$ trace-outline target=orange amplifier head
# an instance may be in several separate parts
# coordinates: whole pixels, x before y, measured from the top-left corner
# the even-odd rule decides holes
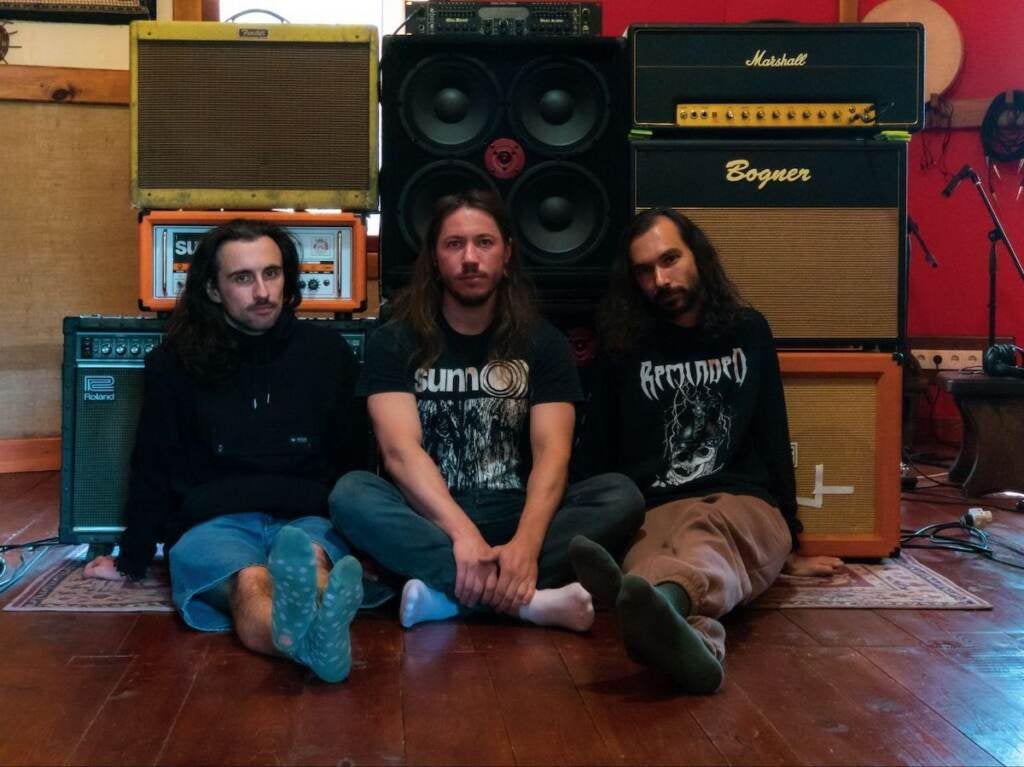
[[[233,211],[153,211],[141,217],[139,231],[140,309],[152,311],[170,311],[184,286],[191,259],[199,240],[206,231],[225,222],[240,218],[272,222],[286,229],[296,242],[299,256],[301,301],[298,312],[353,312],[366,308],[366,233],[362,219],[350,213],[323,214],[299,212]]]

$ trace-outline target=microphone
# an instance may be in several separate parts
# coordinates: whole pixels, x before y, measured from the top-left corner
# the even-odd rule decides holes
[[[942,195],[946,197],[950,197],[961,181],[966,178],[975,176],[974,172],[968,164],[965,164],[953,177],[942,192]]]

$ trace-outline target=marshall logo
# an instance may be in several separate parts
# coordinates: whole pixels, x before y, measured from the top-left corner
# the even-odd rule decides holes
[[[759,169],[750,167],[750,162],[744,158],[727,161],[725,167],[726,171],[725,176],[728,182],[747,182],[756,183],[759,190],[765,188],[769,182],[809,182],[812,178],[810,169],[804,168]]]
[[[766,67],[770,68],[793,67],[801,67],[806,65],[809,55],[808,53],[801,53],[791,57],[784,53],[777,56],[773,55],[769,56],[766,49],[760,49],[749,59],[745,60],[745,65],[749,67]]]
[[[265,28],[243,28],[239,30],[239,37],[244,38],[269,38],[269,30]]]

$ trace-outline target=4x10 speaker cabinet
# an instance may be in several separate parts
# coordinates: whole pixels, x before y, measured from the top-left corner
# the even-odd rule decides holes
[[[318,25],[167,22],[138,22],[131,24],[131,109],[132,203],[146,209],[200,209],[343,208],[351,211],[377,208],[377,113],[378,39],[375,27]]]
[[[383,40],[382,85],[383,156],[381,173],[382,213],[381,237],[382,285],[386,296],[407,283],[436,199],[472,187],[501,194],[509,206],[522,260],[545,298],[602,293],[612,252],[628,212],[628,190],[623,182],[628,166],[624,47],[622,39],[474,38],[451,36],[387,36]]]
[[[633,142],[633,211],[662,206],[674,208],[691,218],[706,232],[743,297],[767,317],[780,345],[844,346],[896,349],[905,327],[906,262],[906,145],[902,142],[864,141],[703,141],[638,140]]]
[[[59,536],[60,543],[116,543],[123,531],[123,513],[128,487],[129,466],[143,396],[144,358],[162,340],[165,324],[160,318],[85,317],[64,318],[61,494]],[[366,336],[376,324],[370,320],[304,320],[319,323],[336,330],[346,339],[361,361]]]
[[[803,554],[872,558],[888,556],[899,548],[900,522],[901,369],[890,354],[830,352],[781,352],[780,359],[795,469],[799,517],[804,526],[800,549]]]

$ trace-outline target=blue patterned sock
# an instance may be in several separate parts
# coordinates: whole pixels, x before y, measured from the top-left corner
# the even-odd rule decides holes
[[[283,527],[275,538],[270,555],[268,568],[272,578],[273,588],[271,621],[272,641],[279,651],[290,657],[307,633],[316,614],[317,582],[316,556],[309,535],[297,527]]]

